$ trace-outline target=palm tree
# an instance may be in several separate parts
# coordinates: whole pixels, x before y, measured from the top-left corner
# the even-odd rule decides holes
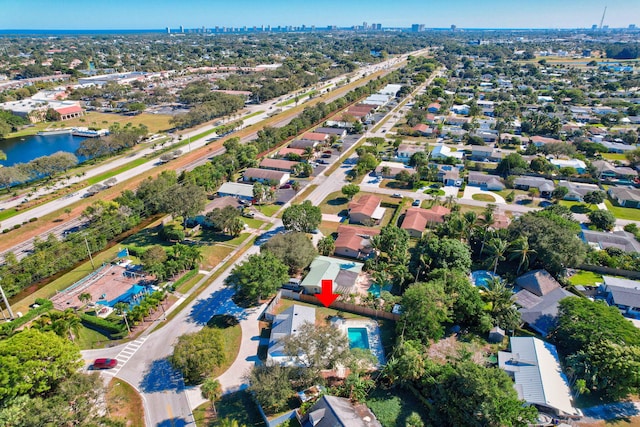
[[[529,244],[528,237],[522,237],[514,241],[510,246],[510,251],[509,260],[511,261],[519,259],[519,263],[517,271],[518,276],[524,264],[527,269],[533,256],[537,253],[535,250],[530,248]]]
[[[486,290],[481,294],[484,301],[490,304],[490,312],[493,317],[506,310],[513,305],[513,294],[511,290],[507,288],[504,282],[496,276],[487,281],[487,285]]]
[[[221,385],[219,381],[210,377],[202,383],[201,390],[202,396],[210,401],[213,409],[214,417],[215,418],[217,417],[217,413],[215,405],[215,401],[221,397],[222,393],[222,389]]]
[[[305,160],[309,161],[314,155],[314,148],[309,146],[304,148],[304,153],[302,156]]]
[[[445,205],[450,209],[452,208],[455,203],[454,196],[452,195],[448,195],[445,200]]]
[[[463,214],[464,224],[465,224],[463,232],[463,235],[466,239],[468,243],[471,238],[474,228],[478,222],[478,216],[476,212],[472,211],[468,211]]]
[[[490,253],[490,257],[488,258],[493,266],[493,273],[496,274],[497,267],[499,262],[505,260],[505,254],[509,247],[509,243],[503,239],[497,238],[492,238],[488,243],[488,248]]]
[[[246,427],[246,425],[244,424],[239,424],[238,420],[228,418],[224,418],[219,421],[218,424],[219,427]]]
[[[81,293],[78,297],[79,300],[84,304],[85,304],[90,301],[91,301],[92,298],[90,293],[84,292],[86,293]]]

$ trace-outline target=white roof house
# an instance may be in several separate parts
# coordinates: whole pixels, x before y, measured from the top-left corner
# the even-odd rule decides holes
[[[218,195],[222,197],[227,196],[236,197],[242,199],[249,200],[253,200],[253,185],[249,184],[245,184],[232,182],[227,182],[222,184],[218,190]]]
[[[439,144],[434,147],[430,156],[435,159],[444,159],[448,157],[452,157],[462,159],[464,152],[453,151],[448,147],[442,144]]]
[[[515,382],[514,386],[520,398],[530,404],[540,408],[550,410],[559,415],[577,416],[581,413],[573,406],[572,395],[567,378],[562,371],[556,348],[551,344],[534,337],[510,337],[511,352],[499,351],[498,356],[499,367],[513,377]]]
[[[315,308],[311,307],[294,304],[283,312],[275,316],[272,327],[267,354],[267,364],[272,365],[277,364],[289,366],[293,366],[295,363],[294,359],[285,353],[282,339],[288,336],[296,334],[304,323],[315,323]]]
[[[584,172],[586,169],[586,165],[584,161],[577,159],[551,159],[550,162],[553,165],[559,168],[568,167],[572,167],[576,169],[579,173],[580,171]]]

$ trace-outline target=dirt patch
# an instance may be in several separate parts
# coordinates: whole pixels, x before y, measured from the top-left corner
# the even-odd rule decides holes
[[[129,427],[144,427],[145,423],[144,416],[144,411],[141,397],[132,386],[120,379],[114,378],[108,383],[106,396],[109,418],[116,419],[122,421]]]
[[[479,365],[485,365],[486,361],[485,356],[488,349],[476,344],[470,343],[464,343],[459,341],[457,335],[453,335],[439,341],[431,343],[427,353],[429,358],[439,363],[444,364],[452,359],[457,359],[462,351],[473,353],[470,360]]]

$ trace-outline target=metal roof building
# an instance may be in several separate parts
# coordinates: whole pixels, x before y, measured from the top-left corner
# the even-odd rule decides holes
[[[559,415],[576,416],[580,414],[574,406],[572,400],[572,395],[567,378],[562,371],[556,348],[551,344],[534,337],[510,337],[511,352],[498,352],[498,366],[514,378],[515,386],[519,396],[528,403],[544,410],[550,410]]]

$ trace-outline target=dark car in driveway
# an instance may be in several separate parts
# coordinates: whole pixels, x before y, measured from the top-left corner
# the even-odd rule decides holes
[[[106,358],[98,358],[93,362],[92,367],[94,369],[109,369],[114,368],[116,367],[118,362],[116,359]]]

